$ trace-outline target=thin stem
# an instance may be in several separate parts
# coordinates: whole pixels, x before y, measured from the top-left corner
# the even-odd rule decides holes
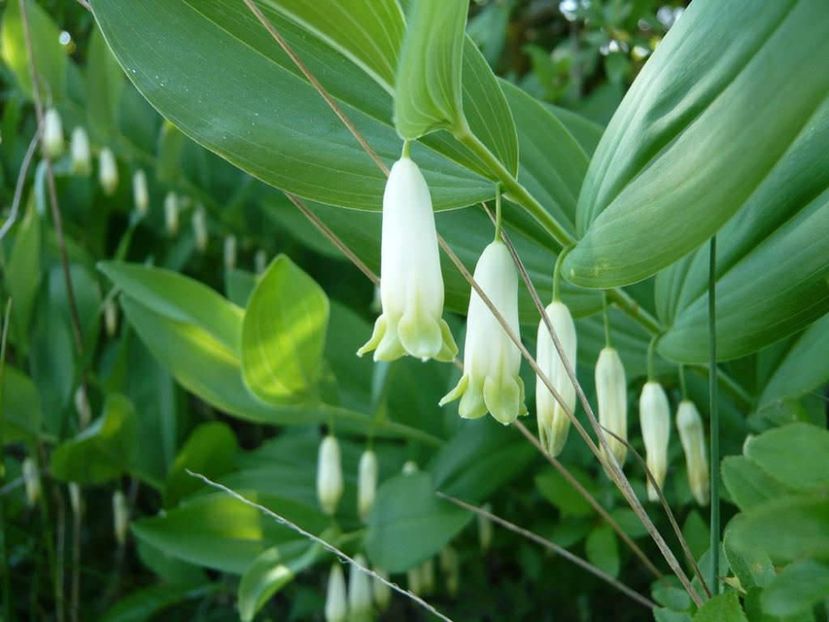
[[[18,175],[9,216],[0,228],[0,240],[2,240],[15,222],[17,218],[22,198],[22,193],[28,171],[41,136],[41,128],[39,124],[24,155]]]
[[[319,545],[342,561],[352,564],[356,568],[397,592],[410,599],[433,615],[446,622],[453,621],[420,597],[401,587],[351,558],[338,548],[321,538],[307,531],[298,525],[268,508],[252,501],[235,491],[223,485],[213,481],[204,475],[186,469],[187,473],[193,477],[201,480],[210,487],[222,491],[246,505],[255,509],[271,518],[280,524],[294,531],[309,540]]]
[[[646,597],[634,591],[605,572],[562,547],[530,531],[520,527],[498,516],[483,508],[468,503],[445,493],[437,491],[436,495],[460,507],[487,519],[557,554],[609,584],[639,604],[649,609],[655,608],[656,604]]]
[[[709,252],[709,280],[708,287],[709,303],[708,307],[709,315],[709,401],[710,423],[710,461],[712,474],[710,492],[710,546],[711,564],[709,580],[713,594],[716,595],[719,591],[718,570],[719,572],[720,518],[719,478],[719,430],[717,357],[716,318],[716,235],[710,239]]]
[[[404,140],[402,149],[401,153],[401,157],[405,158],[409,158],[410,157],[411,145],[411,141],[409,140]]]
[[[521,421],[517,420],[514,425],[519,431],[590,505],[616,533],[620,538],[642,562],[649,571],[657,578],[664,576],[641,549],[619,525],[607,511],[561,463],[553,456],[545,450],[534,434],[528,430]]]
[[[655,368],[655,347],[658,337],[654,336],[650,341],[648,346],[647,353],[647,377],[648,381],[652,381],[656,379]]]
[[[500,184],[496,184],[496,190],[495,201],[496,205],[495,222],[495,233],[494,238],[496,241],[501,239],[502,229],[502,200]]]
[[[553,279],[553,284],[552,301],[560,301],[560,292],[561,270],[563,260],[566,255],[566,250],[562,250],[558,255],[554,266]]]
[[[683,401],[688,399],[685,375],[685,366],[681,363],[678,368],[678,374],[681,393],[681,398]]]
[[[562,248],[570,247],[575,243],[575,239],[566,230],[518,181],[512,174],[501,162],[465,125],[454,133],[455,138],[479,158],[502,184],[505,192],[528,212],[551,236]]]
[[[605,341],[605,347],[611,347],[611,336],[609,318],[608,298],[606,292],[603,295],[603,322]]]
[[[72,546],[72,563],[71,576],[70,599],[70,618],[73,622],[77,622],[80,618],[79,612],[80,608],[80,577],[81,555],[81,539],[83,515],[82,500],[77,507],[72,503],[73,517]],[[81,495],[80,489],[78,494]]]

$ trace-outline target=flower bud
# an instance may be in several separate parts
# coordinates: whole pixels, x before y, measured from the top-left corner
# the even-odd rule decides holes
[[[693,495],[699,505],[704,506],[709,503],[709,473],[707,453],[704,429],[700,415],[693,402],[684,399],[679,405],[676,417],[676,421],[680,439],[686,459],[689,485]]]
[[[109,148],[103,148],[99,155],[99,181],[103,190],[106,195],[112,195],[116,191],[118,184],[118,173],[117,166],[114,155]]]
[[[223,257],[225,270],[228,271],[235,269],[237,261],[237,239],[233,234],[225,236],[224,240]]]
[[[390,603],[392,592],[390,587],[385,583],[377,578],[373,578],[373,589],[374,601],[377,607],[380,611],[384,611]],[[381,569],[375,567],[373,570],[378,575],[387,581],[388,579],[388,573]]]
[[[177,195],[171,191],[166,194],[164,201],[165,229],[168,236],[173,237],[177,235],[179,228],[179,204]]]
[[[70,504],[72,511],[75,516],[81,516],[83,512],[83,504],[80,486],[75,482],[70,482],[68,485]]]
[[[419,566],[411,567],[407,572],[407,581],[408,591],[419,596],[423,593],[420,568]]]
[[[74,128],[71,137],[71,150],[72,172],[76,174],[85,176],[91,174],[91,150],[88,135],[83,127],[78,126]]]
[[[21,468],[28,507],[34,507],[38,501],[41,494],[41,483],[38,465],[32,457],[27,457],[23,460]]]
[[[643,386],[639,403],[641,432],[645,447],[647,467],[660,489],[663,487],[668,467],[668,448],[670,433],[670,406],[664,390],[658,382],[649,381]],[[648,478],[647,485],[648,497],[650,501],[659,501],[658,491]]]
[[[428,595],[435,591],[435,576],[434,559],[430,558],[420,564],[419,569],[422,594]]]
[[[55,108],[50,108],[44,113],[43,124],[42,145],[44,155],[50,159],[56,159],[62,155],[64,148],[64,140],[61,117]]]
[[[404,463],[402,470],[402,475],[410,475],[418,472],[419,470],[417,463],[413,460],[409,460]]]
[[[366,521],[375,499],[378,476],[378,463],[376,454],[372,449],[367,449],[362,454],[359,462],[358,477],[358,511],[362,520]]]
[[[345,582],[341,566],[338,562],[333,562],[329,576],[325,608],[325,618],[326,622],[346,622],[348,610]]]
[[[406,354],[425,360],[432,358],[447,362],[452,361],[457,353],[457,348],[448,326],[442,318],[444,298],[444,290],[434,216],[429,189],[417,165],[408,156],[403,156],[391,168],[383,198],[381,253],[381,291],[382,312],[375,324],[372,336],[367,343],[358,350],[358,356],[374,350],[374,361],[392,361]]]
[[[354,559],[356,563],[351,565],[349,572],[348,599],[349,622],[364,622],[372,619],[372,590],[371,579],[369,575],[358,567],[357,564],[363,567],[367,567],[367,563],[363,555],[357,554]]]
[[[482,514],[478,514],[477,518],[479,541],[481,553],[488,551],[491,546],[493,535],[493,526],[491,521],[492,520]],[[487,503],[482,506],[485,511],[490,512],[491,510],[491,504]]]
[[[343,483],[339,445],[334,435],[328,435],[321,442],[318,455],[317,488],[318,497],[321,507],[326,514],[331,515],[335,513],[343,491]]]
[[[111,338],[117,333],[117,318],[118,308],[115,302],[112,298],[106,298],[104,302],[104,322],[107,335]]]
[[[464,373],[456,387],[440,400],[440,406],[460,397],[459,414],[465,418],[479,418],[490,412],[496,420],[505,425],[512,423],[520,414],[525,414],[523,382],[519,375],[521,356],[520,352],[489,308],[473,288],[470,296],[464,354]],[[514,334],[519,335],[518,310],[518,277],[511,255],[503,242],[496,240],[485,248],[476,265],[474,279],[504,318]]]
[[[561,404],[557,401],[543,381],[536,377],[536,404],[540,441],[550,455],[557,456],[562,450],[567,439],[570,426],[570,419]],[[562,398],[570,414],[574,413],[576,401],[576,390],[559,355],[543,317],[539,323],[537,342],[537,364],[541,370]],[[575,370],[577,343],[575,324],[567,306],[555,300],[545,310],[555,333],[559,340],[566,358],[570,364],[571,368]]]
[[[116,540],[119,545],[123,545],[126,540],[129,523],[129,513],[125,496],[121,490],[117,490],[113,495],[112,499],[113,519],[113,523]]]
[[[621,438],[627,441],[627,388],[624,367],[617,351],[610,347],[606,347],[601,350],[595,369],[595,381],[598,405],[600,425]],[[609,434],[605,433],[606,442],[621,467],[624,463],[627,449],[626,445]]]
[[[262,249],[258,249],[255,254],[254,259],[255,272],[258,276],[264,273],[268,265],[268,258],[266,252]]]
[[[78,417],[79,427],[84,430],[90,423],[92,416],[91,409],[85,388],[81,385],[76,390],[74,394],[74,404]]]
[[[149,208],[149,195],[146,174],[141,168],[133,173],[133,193],[134,205],[137,213],[142,217],[146,216]]]
[[[452,596],[456,596],[458,592],[459,588],[460,568],[458,552],[452,547],[447,545],[440,553],[440,567],[445,579],[447,592]]]
[[[203,206],[199,205],[193,213],[191,220],[196,249],[202,253],[206,251],[208,243],[208,234],[206,214]]]

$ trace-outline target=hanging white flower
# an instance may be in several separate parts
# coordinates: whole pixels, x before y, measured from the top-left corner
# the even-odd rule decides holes
[[[127,535],[129,523],[129,513],[125,495],[121,490],[117,490],[113,495],[112,499],[113,519],[114,532],[117,542],[122,545],[125,543]]]
[[[511,423],[520,415],[526,413],[523,382],[519,376],[521,353],[490,309],[473,288],[470,297],[464,353],[464,373],[456,387],[440,400],[440,405],[460,398],[459,415],[465,418],[479,418],[490,412],[496,420],[506,425]],[[509,251],[503,242],[496,240],[486,247],[478,260],[474,273],[474,279],[504,318],[514,334],[519,336],[518,309],[518,275]]]
[[[164,203],[165,227],[168,236],[173,237],[178,234],[179,226],[179,202],[178,197],[175,192],[169,191],[165,197]]]
[[[317,490],[320,506],[326,514],[331,515],[335,513],[343,491],[343,482],[339,444],[333,435],[328,435],[322,441],[319,448],[317,476]]]
[[[268,265],[268,257],[264,249],[258,249],[254,256],[254,260],[255,272],[258,276],[264,273]]]
[[[456,596],[459,588],[460,574],[460,565],[458,553],[452,546],[448,545],[440,552],[440,568],[445,580],[446,591],[452,596]]]
[[[104,308],[103,306],[105,328],[107,336],[111,338],[115,336],[117,331],[118,317],[118,307],[113,298],[106,298],[104,301]]]
[[[346,622],[348,613],[348,609],[345,580],[341,566],[338,562],[333,562],[329,576],[324,614],[326,622]]]
[[[71,137],[71,153],[72,173],[85,176],[90,174],[92,169],[91,158],[91,152],[89,140],[87,133],[83,127],[78,126],[74,128]]]
[[[374,503],[376,492],[378,476],[378,462],[376,453],[372,449],[367,449],[362,454],[359,462],[358,473],[358,512],[361,519],[366,522],[369,513]]]
[[[90,424],[92,417],[92,413],[87,394],[83,385],[79,385],[74,393],[73,401],[78,416],[79,428],[84,429]]]
[[[27,503],[29,507],[34,507],[40,498],[41,492],[41,480],[38,466],[35,460],[31,457],[27,456],[22,463],[21,470],[26,496]]]
[[[117,188],[119,179],[116,161],[113,153],[110,149],[105,147],[101,151],[99,155],[99,181],[105,195],[113,195]]]
[[[700,415],[694,403],[688,400],[683,400],[679,405],[676,417],[676,421],[680,439],[685,456],[688,475],[688,480],[691,491],[698,504],[705,507],[709,501],[709,473],[707,452],[704,428]]]
[[[370,576],[356,565],[358,564],[365,568],[367,564],[366,560],[361,554],[357,554],[354,558],[355,563],[351,564],[349,572],[348,599],[349,618],[350,622],[368,622],[372,616],[372,610],[373,600],[371,580]]]
[[[49,108],[44,114],[43,123],[42,145],[44,155],[50,159],[56,159],[62,155],[64,148],[64,138],[61,118],[57,110],[53,108]]]
[[[432,358],[442,361],[452,361],[457,353],[457,348],[448,326],[442,318],[444,295],[436,228],[429,189],[417,165],[405,155],[392,166],[383,197],[380,293],[383,313],[378,317],[370,340],[358,351],[358,356],[374,350],[375,361],[392,361],[407,354],[425,361]]]
[[[134,171],[133,178],[133,193],[134,205],[137,213],[143,218],[147,213],[149,208],[149,197],[147,180],[145,172],[141,169]]]
[[[536,405],[540,440],[547,451],[552,456],[560,455],[567,439],[571,421],[563,407],[555,398],[542,380],[536,377]],[[536,360],[539,367],[564,401],[570,413],[574,413],[576,402],[576,390],[559,355],[543,317],[539,324],[537,338],[537,355]],[[553,301],[545,310],[555,333],[571,366],[575,370],[577,343],[575,324],[567,306],[559,301]]]
[[[624,367],[617,351],[610,347],[604,347],[600,353],[595,370],[595,381],[598,405],[600,425],[622,439],[627,440],[627,387]],[[620,466],[624,463],[627,450],[626,445],[609,434],[605,433],[605,437],[608,445]]]
[[[660,489],[663,487],[668,467],[668,448],[670,433],[670,407],[667,395],[661,385],[654,381],[648,381],[643,387],[640,397],[639,410],[641,430],[646,452],[646,460],[647,466]],[[659,501],[659,496],[657,490],[648,478],[647,484],[648,498],[652,501]]]
[[[226,272],[235,269],[237,261],[237,237],[231,234],[224,237],[223,257],[224,265]]]
[[[208,234],[206,214],[204,207],[202,205],[198,205],[194,211],[191,218],[191,222],[196,248],[199,252],[205,252],[208,244]]]
[[[75,516],[81,516],[83,512],[83,504],[80,485],[75,482],[69,482],[68,487],[70,501],[70,505]]]

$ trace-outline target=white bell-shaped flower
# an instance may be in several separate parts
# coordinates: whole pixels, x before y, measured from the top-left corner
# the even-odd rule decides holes
[[[83,127],[78,126],[74,128],[71,137],[71,158],[72,172],[77,175],[81,175],[85,176],[90,174],[92,169],[91,158],[91,152],[89,140],[87,133]]]
[[[111,298],[105,298],[103,305],[104,323],[107,336],[111,338],[116,335],[118,323],[118,308],[116,302]]]
[[[84,509],[80,485],[75,482],[69,482],[68,487],[71,508],[74,515],[77,516],[81,516]]]
[[[113,524],[116,540],[121,546],[125,543],[128,531],[129,523],[129,511],[127,505],[125,494],[120,490],[116,490],[112,498],[113,520]]]
[[[646,463],[648,468],[660,489],[663,487],[668,467],[668,447],[670,435],[670,407],[667,395],[661,385],[654,381],[649,381],[643,386],[639,402],[639,411],[641,430],[646,452]],[[648,497],[650,501],[659,501],[659,496],[657,490],[648,478],[647,485]]]
[[[339,443],[334,435],[328,435],[322,441],[319,448],[317,476],[317,490],[320,506],[326,514],[331,515],[335,513],[343,491],[343,481]]]
[[[465,418],[478,418],[490,412],[496,420],[506,425],[511,423],[520,415],[526,413],[523,382],[519,376],[521,353],[490,309],[473,288],[469,302],[464,353],[464,373],[455,388],[442,398],[439,405],[460,398],[459,415]],[[486,247],[478,260],[474,273],[474,279],[504,318],[514,334],[519,335],[518,308],[518,275],[511,256],[505,244],[497,239]]]
[[[141,169],[134,171],[133,178],[133,193],[134,205],[137,213],[142,217],[146,216],[149,208],[149,194],[146,173]]]
[[[226,271],[231,271],[235,269],[237,261],[237,237],[231,234],[224,237],[223,256],[224,266]]]
[[[25,457],[20,468],[25,490],[27,503],[29,507],[34,507],[40,498],[42,489],[39,469],[35,460],[31,457]]]
[[[255,272],[258,276],[264,273],[268,266],[268,258],[267,254],[264,249],[258,249],[254,256],[254,262]]]
[[[448,545],[440,552],[440,566],[445,582],[447,592],[452,596],[456,596],[459,588],[460,574],[460,565],[458,553],[452,546]]]
[[[536,404],[539,432],[542,444],[553,457],[559,455],[567,439],[571,421],[562,405],[555,398],[542,380],[536,377]],[[562,398],[570,413],[574,413],[576,402],[576,390],[559,355],[543,317],[538,326],[536,361],[539,367]],[[559,340],[566,358],[569,362],[572,369],[575,370],[577,343],[575,324],[567,306],[559,301],[553,301],[545,310],[555,333]]]
[[[43,127],[42,142],[43,152],[46,157],[50,159],[56,159],[62,155],[64,148],[64,138],[61,118],[57,110],[53,108],[49,108],[45,113],[43,119],[44,126]]]
[[[378,477],[378,462],[376,453],[372,449],[367,449],[362,454],[359,462],[358,473],[358,510],[360,518],[365,522],[374,503],[376,492]]]
[[[698,504],[705,507],[709,501],[709,473],[707,452],[704,428],[700,415],[694,403],[688,400],[683,400],[679,405],[676,417],[676,421],[680,439],[685,456],[688,475],[688,480],[691,491]]]
[[[350,622],[368,622],[372,617],[373,598],[371,581],[371,577],[357,566],[356,563],[365,568],[367,564],[366,560],[361,554],[357,554],[354,558],[355,564],[351,564],[349,572],[348,601],[349,618]]]
[[[595,379],[600,425],[627,442],[627,387],[624,367],[617,351],[610,347],[606,347],[601,350],[595,369]],[[624,463],[627,451],[626,445],[610,434],[605,433],[607,444],[620,466]]]
[[[179,228],[179,199],[175,192],[170,191],[166,194],[164,202],[165,229],[168,236],[173,237],[177,235]]]
[[[326,622],[346,622],[348,613],[348,607],[345,582],[343,572],[340,563],[334,561],[329,575],[324,613]]]
[[[206,251],[209,239],[208,234],[206,214],[204,207],[200,205],[194,210],[191,218],[191,222],[196,249],[202,253]]]
[[[92,417],[92,413],[91,408],[86,391],[83,385],[79,385],[74,393],[73,399],[75,408],[78,415],[78,421],[80,429],[84,429],[90,424]]]
[[[119,179],[116,161],[113,152],[108,148],[103,148],[99,155],[99,181],[105,195],[113,195],[117,188]]]
[[[371,338],[358,352],[360,356],[373,350],[375,361],[392,361],[407,354],[425,361],[432,358],[442,361],[452,361],[457,353],[457,348],[448,326],[442,318],[444,295],[436,228],[430,193],[426,181],[414,161],[404,155],[391,169],[383,197],[380,290],[382,313],[377,319]]]

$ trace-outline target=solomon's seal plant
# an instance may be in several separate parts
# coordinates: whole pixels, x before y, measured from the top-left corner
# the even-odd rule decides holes
[[[643,387],[639,402],[639,411],[641,431],[646,451],[646,464],[658,487],[663,488],[668,466],[668,446],[670,435],[670,407],[668,398],[661,384],[655,381],[648,381]],[[652,501],[659,501],[659,494],[649,478],[647,484],[648,498]]]

